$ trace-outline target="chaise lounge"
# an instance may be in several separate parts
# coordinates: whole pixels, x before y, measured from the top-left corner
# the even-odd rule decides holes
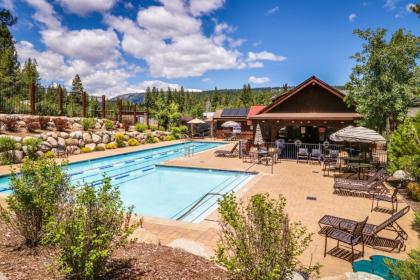
[[[217,150],[214,152],[215,156],[222,157],[233,157],[238,155],[238,148],[239,142],[237,142],[232,148],[231,150]]]

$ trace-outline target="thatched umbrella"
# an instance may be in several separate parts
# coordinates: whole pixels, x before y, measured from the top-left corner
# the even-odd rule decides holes
[[[205,124],[205,122],[199,119],[195,118],[196,119],[193,119],[187,122],[187,123],[191,125],[191,136],[195,135],[193,133],[193,125],[204,124]]]
[[[330,139],[335,142],[343,142],[364,143],[386,143],[386,139],[381,135],[375,131],[364,127],[357,127],[349,126],[342,129],[330,135]]]
[[[257,124],[255,135],[254,141],[254,145],[258,145],[259,146],[263,144],[264,144],[264,142],[261,131],[260,124]]]
[[[230,128],[238,127],[242,126],[238,123],[234,121],[227,121],[225,122],[221,125],[221,126],[225,128]]]

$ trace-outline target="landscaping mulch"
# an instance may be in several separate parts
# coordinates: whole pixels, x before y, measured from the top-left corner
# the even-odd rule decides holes
[[[141,244],[130,244],[115,251],[109,266],[110,270],[107,274],[103,276],[104,280],[112,279],[121,280],[139,279],[143,280],[160,279],[175,279],[179,280],[184,279],[227,279],[225,271],[206,259],[171,247],[139,243]],[[59,279],[65,279],[60,274],[54,260],[55,250],[50,248],[41,247],[36,250],[30,249],[22,245],[23,240],[12,233],[4,224],[0,223],[0,272],[4,273],[9,280],[22,279],[40,280]]]

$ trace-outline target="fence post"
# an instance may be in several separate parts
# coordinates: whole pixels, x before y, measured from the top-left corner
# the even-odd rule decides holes
[[[59,115],[62,115],[63,113],[63,91],[60,85],[58,88],[58,107]]]
[[[86,116],[86,93],[84,92],[82,92],[82,117],[85,118]]]
[[[102,111],[102,118],[105,119],[106,117],[106,99],[105,95],[102,95],[102,105],[101,103],[102,107],[101,105],[102,109],[101,107]]]
[[[117,100],[118,108],[118,121],[121,122],[122,122],[122,100],[118,98]]]
[[[137,115],[136,108],[136,104],[134,104],[134,108],[133,115],[134,124],[138,123],[137,122]]]
[[[32,82],[31,81],[29,88],[30,110],[31,114],[34,115],[35,115],[35,101],[36,103],[35,96],[35,84]]]
[[[144,114],[145,116],[147,128],[150,128],[149,123],[149,118],[148,109],[146,109]]]

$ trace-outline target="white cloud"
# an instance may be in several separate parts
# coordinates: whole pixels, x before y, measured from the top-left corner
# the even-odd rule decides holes
[[[35,9],[35,14],[34,12],[33,18],[37,21],[43,24],[48,28],[55,29],[60,29],[61,25],[57,17],[52,5],[47,2],[44,0],[26,0],[27,3]]]
[[[286,60],[287,58],[283,56],[276,55],[270,52],[266,51],[261,51],[263,52],[248,52],[248,56],[247,61],[252,62],[260,60],[278,61],[280,62]]]
[[[357,16],[355,13],[351,13],[348,17],[348,19],[350,22],[354,22]]]
[[[200,81],[204,82],[208,83],[206,82],[211,82],[212,80],[210,78],[206,77],[204,78]]]
[[[198,16],[202,14],[206,14],[222,7],[225,1],[226,0],[190,0],[190,5],[189,7],[190,11],[193,16]]]
[[[260,77],[250,76],[248,80],[250,82],[256,84],[261,84],[266,83],[270,81],[270,78],[266,77]]]
[[[4,8],[10,11],[14,11],[14,5],[13,0],[1,0],[0,3],[0,7]]]
[[[251,44],[255,47],[259,46],[263,43],[262,42],[261,40],[254,42]]]
[[[397,5],[397,2],[400,0],[385,0],[385,2],[384,7],[389,10],[395,10],[395,9]]]
[[[254,61],[256,62],[249,62],[248,65],[249,68],[263,68],[264,66],[264,64],[263,63],[259,61]]]
[[[85,16],[92,12],[100,12],[102,13],[107,11],[113,7],[117,1],[118,0],[58,0],[58,2],[66,11],[83,16]]]
[[[279,7],[277,6],[276,6],[272,8],[267,11],[266,12],[267,15],[269,15],[277,13],[279,11]]]

